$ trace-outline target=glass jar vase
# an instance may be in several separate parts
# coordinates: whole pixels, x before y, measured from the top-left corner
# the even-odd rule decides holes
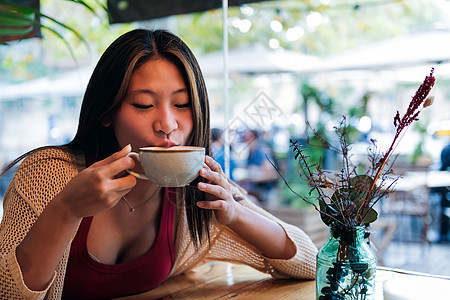
[[[327,241],[320,249],[317,255],[316,282],[316,300],[374,300],[374,290],[376,266],[376,258],[365,241],[364,242],[365,226],[359,226],[349,227],[333,224],[330,227],[330,237]]]

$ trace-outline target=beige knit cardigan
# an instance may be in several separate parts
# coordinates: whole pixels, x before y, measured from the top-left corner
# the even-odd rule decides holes
[[[66,267],[70,250],[70,245],[68,245],[51,281],[44,291],[32,291],[25,284],[15,254],[16,247],[22,240],[46,206],[81,169],[79,162],[85,159],[81,156],[76,156],[61,149],[45,149],[37,152],[27,157],[19,168],[5,194],[4,201],[4,213],[0,228],[0,299],[60,299],[62,294]],[[280,224],[297,248],[296,256],[288,260],[272,259],[263,256],[255,247],[243,240],[230,229],[215,222],[211,226],[211,243],[204,241],[198,250],[194,248],[190,238],[182,199],[178,199],[175,244],[176,257],[169,278],[207,262],[216,260],[249,265],[258,270],[279,278],[297,278],[312,279],[315,275],[315,258],[317,250],[308,236],[298,228],[283,222],[276,218],[246,199],[239,202],[243,205]]]

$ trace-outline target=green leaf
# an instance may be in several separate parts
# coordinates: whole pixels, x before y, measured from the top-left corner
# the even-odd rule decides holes
[[[346,193],[350,190],[347,188],[342,188],[340,189],[335,191],[332,196],[331,198],[332,202],[337,204],[338,203],[343,202],[341,201],[347,200],[345,196],[344,197],[344,193]]]
[[[360,190],[368,190],[372,184],[373,182],[373,178],[367,175],[357,175],[357,176],[350,178],[350,184],[352,188],[356,188]]]
[[[326,205],[325,201],[323,201],[325,200],[321,198],[317,199],[319,200],[319,204],[320,210],[323,210]]]
[[[21,35],[22,36],[30,32],[34,28],[23,28],[11,30],[11,23],[15,26],[27,26],[36,25],[51,31],[59,37],[65,44],[69,46],[69,50],[73,57],[73,53],[68,43],[61,33],[56,30],[53,26],[43,26],[36,18],[36,16],[48,19],[54,24],[58,25],[72,32],[86,47],[90,52],[90,46],[86,39],[75,29],[59,21],[52,17],[42,13],[37,9],[24,5],[13,3],[14,2],[0,0],[0,27],[9,27],[7,28],[1,28],[0,35],[0,41],[2,36],[13,35],[17,35],[19,40]],[[93,7],[86,0],[67,0],[84,6],[93,13],[98,16]]]
[[[351,178],[350,177],[350,182],[352,185],[356,185],[359,182],[363,182],[370,184],[374,181],[373,180],[369,175],[357,175]]]
[[[0,28],[0,37],[3,36],[9,35],[20,36],[25,35],[32,31],[33,27],[27,27],[25,28]]]
[[[2,1],[0,0],[0,11],[4,14],[13,15],[28,16],[30,20],[33,20],[34,18],[35,13],[35,9],[32,8],[28,6],[15,3],[7,1]]]
[[[13,4],[7,3],[0,1],[0,40],[2,36],[23,36],[29,33],[33,30],[33,25],[35,21],[35,14],[33,10],[27,7],[17,6]]]
[[[336,212],[337,211],[335,207],[332,205],[327,205],[325,201],[323,199],[319,199],[319,203],[320,211],[325,213],[320,213],[320,216],[322,220],[327,226],[332,225],[330,224],[334,221],[331,217],[327,216],[330,215]]]
[[[10,27],[23,26],[28,26],[33,24],[34,22],[35,15],[34,14],[28,15],[21,14],[17,14],[9,12],[0,11],[0,26]]]
[[[28,34],[33,31],[33,26],[37,23],[36,17],[36,13],[34,9],[27,6],[22,5],[14,3],[7,1],[0,1],[0,44],[5,44],[5,42],[13,40],[20,40],[24,38]]]
[[[371,207],[368,211],[366,210],[364,211],[363,216],[362,223],[364,223],[365,224],[374,222],[377,218],[378,217],[378,213],[372,208]]]
[[[358,175],[350,179],[351,190],[350,195],[350,200],[357,204],[362,201],[359,200],[365,199],[370,188],[372,184],[373,180],[370,176],[366,175]]]

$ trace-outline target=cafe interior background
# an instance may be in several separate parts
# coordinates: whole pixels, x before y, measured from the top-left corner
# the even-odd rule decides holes
[[[135,16],[130,1],[100,1],[24,0],[19,2],[41,12],[40,24],[21,41],[9,34],[1,36],[0,55],[0,167],[23,153],[39,146],[62,144],[71,140],[77,127],[78,115],[85,87],[95,64],[102,52],[118,35],[134,28],[165,28],[179,35],[194,51],[203,70],[209,92],[212,109],[212,126],[229,132],[223,138],[234,166],[232,173],[235,180],[244,180],[248,175],[245,163],[249,148],[242,138],[246,130],[257,130],[272,152],[277,163],[291,187],[301,192],[309,190],[298,176],[289,140],[295,138],[305,143],[313,128],[332,142],[335,138],[333,128],[345,114],[351,128],[353,160],[363,163],[370,137],[377,140],[381,149],[386,149],[392,140],[393,130],[392,120],[397,109],[404,109],[419,85],[433,67],[436,80],[433,90],[434,104],[422,112],[420,120],[409,130],[396,150],[398,170],[429,172],[439,170],[441,151],[450,141],[450,0],[374,0],[230,1],[226,21],[226,45],[224,37],[221,1],[211,1],[216,7],[197,8],[197,4],[209,1],[192,1],[190,10],[163,11],[151,16],[151,1],[146,2],[150,15]],[[415,215],[381,210],[380,216],[373,229],[374,248],[381,264],[449,276],[450,259],[441,253],[450,250],[450,244],[442,234],[442,226],[449,226],[450,208],[442,204],[442,195],[432,188],[426,186],[408,193],[407,198],[418,198],[425,211]],[[283,219],[307,229],[319,247],[328,232],[327,227],[310,216],[316,214],[287,188],[283,180],[278,179],[276,185],[276,201],[266,208]],[[321,159],[324,169],[335,169],[340,160],[336,153],[316,147],[309,146],[314,158]],[[0,178],[0,200],[13,176],[13,171]],[[439,261],[435,268],[429,269],[432,263],[423,263],[427,259]],[[0,1],[0,10],[5,10],[4,1]]]

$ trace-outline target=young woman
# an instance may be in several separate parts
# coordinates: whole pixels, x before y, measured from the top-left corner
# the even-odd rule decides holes
[[[246,199],[245,192],[227,178],[217,162],[208,155],[198,178],[190,186],[182,188],[162,188],[148,181],[138,180],[124,171],[128,169],[141,170],[127,154],[144,146],[164,146],[185,145],[202,146],[210,153],[209,105],[204,80],[196,60],[189,48],[177,37],[167,31],[133,30],[118,38],[103,54],[92,75],[84,96],[77,133],[68,145],[37,149],[19,158],[15,163],[25,157],[4,196],[4,215],[0,228],[0,299],[107,299],[140,293],[156,287],[167,278],[176,275],[208,261],[217,260],[243,263],[278,277],[314,278],[316,248],[304,232],[275,218]]]

